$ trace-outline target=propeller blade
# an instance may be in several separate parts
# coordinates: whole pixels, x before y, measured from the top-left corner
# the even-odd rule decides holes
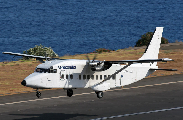
[[[88,59],[88,63],[90,63],[90,60],[87,54],[86,57]]]
[[[95,59],[96,59],[97,55],[96,53],[92,61],[93,63]]]

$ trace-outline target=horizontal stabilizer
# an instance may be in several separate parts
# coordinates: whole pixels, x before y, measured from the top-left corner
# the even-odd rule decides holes
[[[156,69],[149,69],[152,70],[159,70],[172,71],[177,71],[177,69],[163,69],[160,68]]]

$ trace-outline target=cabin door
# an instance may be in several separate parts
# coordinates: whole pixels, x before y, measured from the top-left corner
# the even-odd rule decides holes
[[[116,75],[115,81],[115,85],[116,87],[120,87],[122,84],[123,75],[119,73],[121,75]]]

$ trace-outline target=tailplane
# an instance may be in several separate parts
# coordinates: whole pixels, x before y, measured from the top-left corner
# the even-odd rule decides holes
[[[156,29],[152,38],[143,55],[140,59],[139,57],[139,60],[152,59],[158,59],[159,50],[161,42],[161,39],[163,31],[163,27],[156,27]]]

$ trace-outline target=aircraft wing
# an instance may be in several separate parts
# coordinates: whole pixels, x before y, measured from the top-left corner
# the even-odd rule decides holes
[[[177,71],[177,69],[165,69],[159,68],[155,69],[151,68],[150,70],[159,70],[172,71]]]
[[[160,59],[151,59],[137,60],[128,60],[114,61],[103,61],[105,62],[113,64],[120,64],[129,63],[133,64],[134,63],[144,63],[157,62],[161,62],[174,61],[171,59],[167,58],[164,58]]]
[[[39,59],[39,60],[42,59],[51,59],[51,57],[37,56],[25,54],[18,53],[8,52],[3,52],[3,54],[7,54],[17,56],[29,57]]]

